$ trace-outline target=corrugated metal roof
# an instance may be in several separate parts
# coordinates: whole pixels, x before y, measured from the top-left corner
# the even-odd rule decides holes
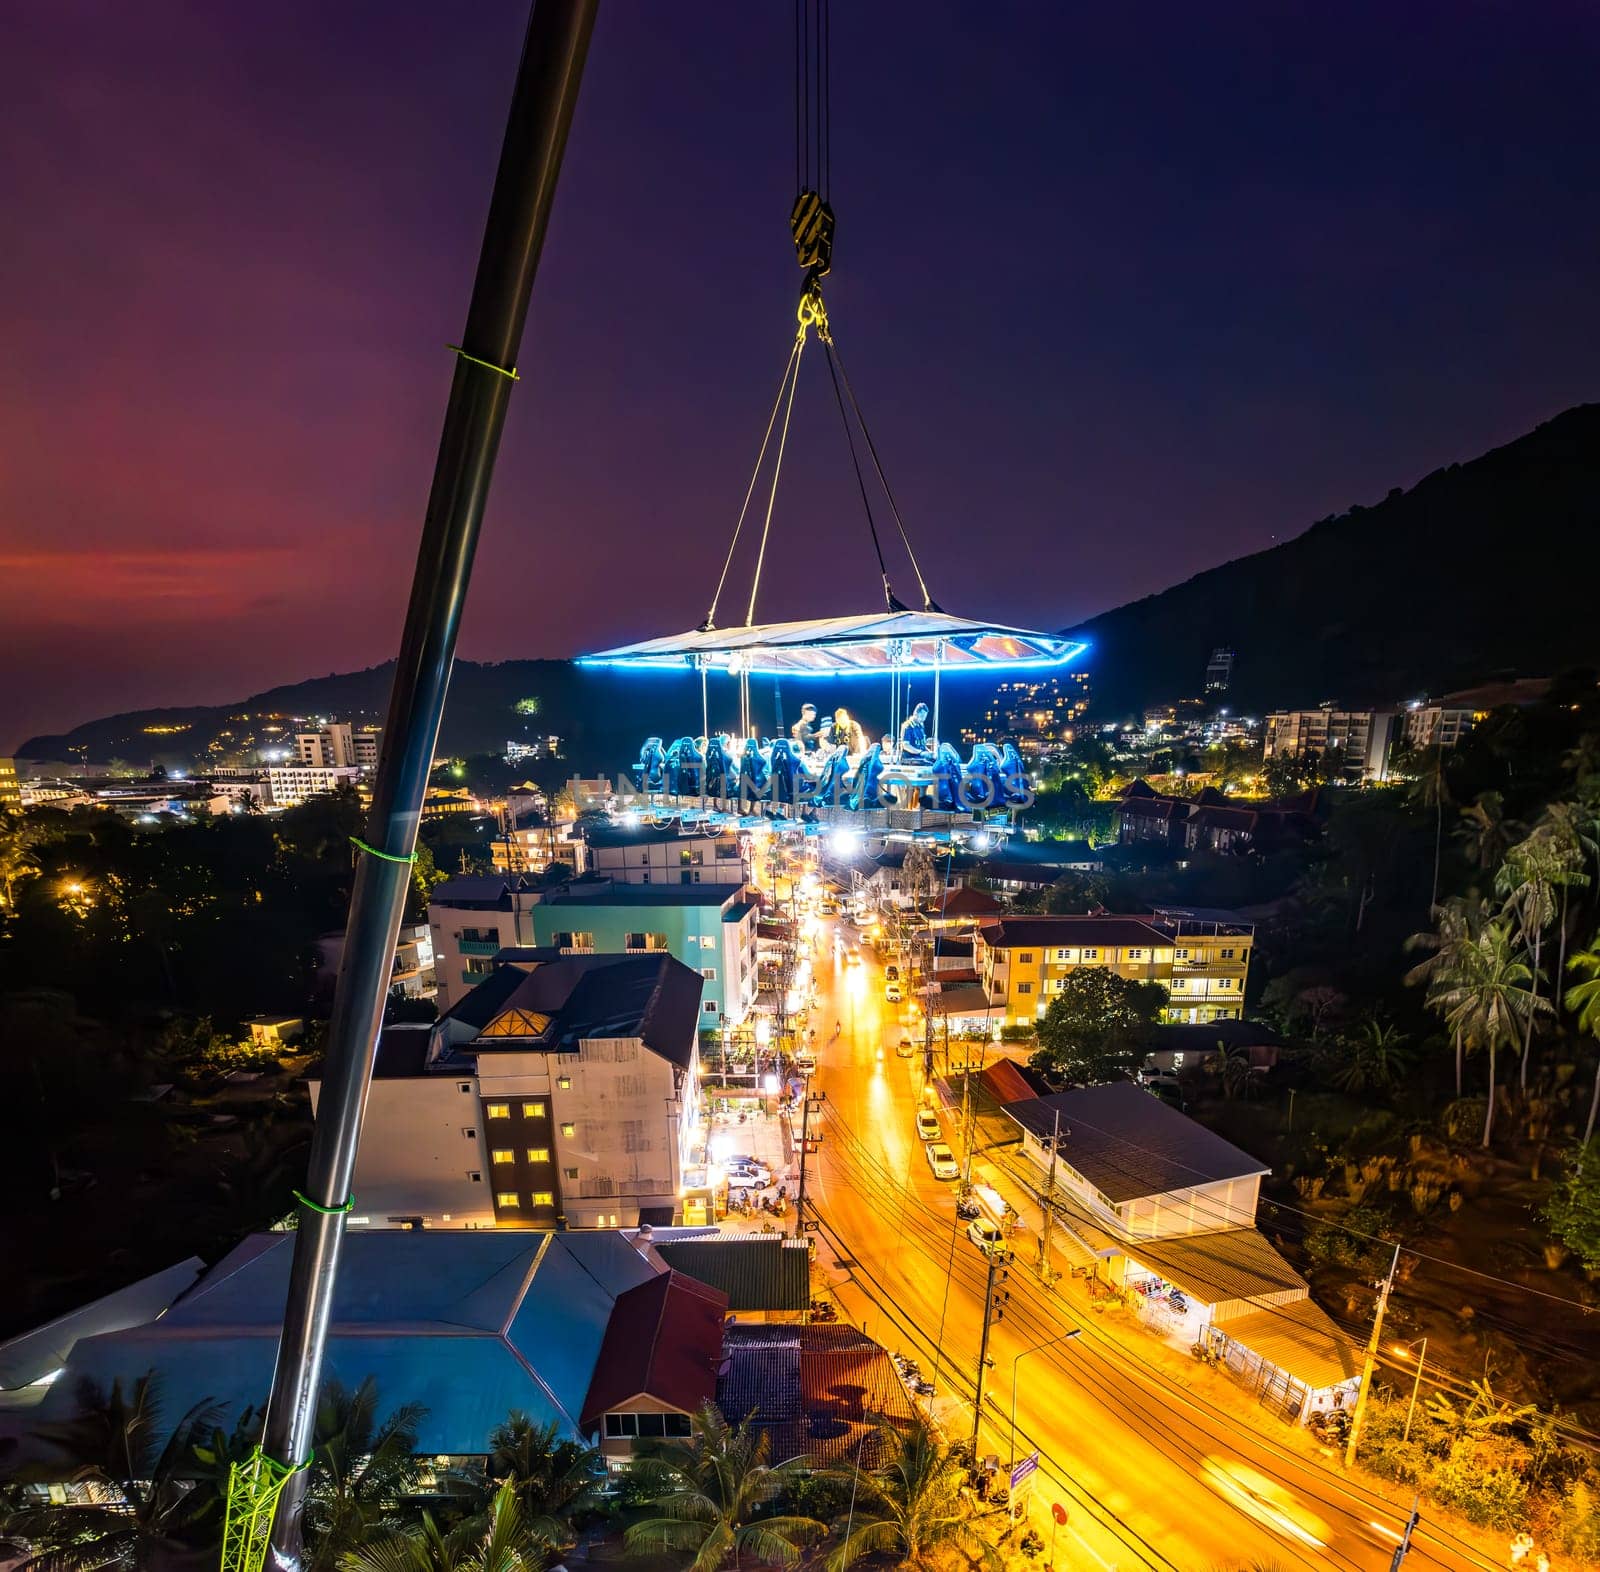
[[[1360,1374],[1356,1349],[1326,1313],[1308,1297],[1276,1308],[1260,1310],[1220,1323],[1219,1328],[1231,1340],[1299,1380],[1314,1391],[1341,1384]]]
[[[688,632],[639,642],[580,657],[578,664],[693,669],[702,664],[713,670],[818,674],[904,670],[958,670],[1011,665],[1051,666],[1074,659],[1088,648],[1082,641],[934,612],[898,611]]]
[[[979,923],[978,931],[987,945],[998,948],[1032,947],[1036,948],[1089,946],[1104,947],[1132,946],[1171,949],[1174,938],[1136,917],[1053,915],[1041,916],[1008,917]]]
[[[1122,1247],[1128,1257],[1167,1278],[1195,1298],[1214,1306],[1272,1296],[1308,1293],[1307,1284],[1254,1227],[1146,1241],[1127,1241]]]
[[[1056,1113],[1060,1113],[1061,1156],[1114,1204],[1268,1172],[1269,1167],[1131,1082],[1116,1082],[1009,1105],[1003,1111],[1025,1130],[1038,1137],[1051,1137]]]
[[[667,1265],[723,1292],[732,1311],[794,1312],[807,1310],[810,1299],[810,1252],[805,1242],[754,1235],[736,1235],[686,1240],[660,1240],[654,1249]]]

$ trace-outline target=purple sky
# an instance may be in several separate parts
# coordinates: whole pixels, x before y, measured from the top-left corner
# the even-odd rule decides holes
[[[1499,442],[1597,392],[1600,160],[1592,127],[1600,22],[1587,4],[955,5],[880,0],[834,6],[833,187],[840,237],[829,293],[837,340],[945,609],[1054,628],[1159,587]],[[12,8],[0,57],[0,630],[0,745],[136,704],[225,701],[269,684],[382,661],[395,649],[430,469],[525,19],[524,3],[279,0],[270,6],[56,1]],[[559,655],[700,621],[792,331],[790,5],[606,0],[535,298],[461,649],[476,658]],[[823,367],[804,375],[759,615],[873,609],[876,577]]]

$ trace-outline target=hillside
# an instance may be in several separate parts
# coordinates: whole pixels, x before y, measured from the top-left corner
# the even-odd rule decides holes
[[[1238,652],[1231,702],[1245,711],[1339,701],[1387,701],[1460,687],[1505,670],[1531,675],[1600,664],[1600,626],[1594,613],[1594,567],[1600,559],[1600,404],[1573,407],[1518,439],[1469,462],[1450,465],[1371,507],[1354,507],[1267,551],[1231,561],[1153,596],[1116,608],[1070,631],[1091,640],[1096,709],[1112,714],[1198,693],[1207,656],[1215,646]]]

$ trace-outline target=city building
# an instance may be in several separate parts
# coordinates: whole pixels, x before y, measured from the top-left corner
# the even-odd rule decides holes
[[[428,923],[431,936],[438,1002],[441,1012],[450,1008],[495,970],[495,957],[504,949],[533,944],[532,911],[543,895],[538,884],[519,875],[457,876],[438,885],[429,896]]]
[[[1415,749],[1428,749],[1439,747],[1454,748],[1472,727],[1477,716],[1471,708],[1451,705],[1418,703],[1408,706],[1404,716],[1406,741]]]
[[[345,785],[354,785],[360,777],[360,771],[354,766],[335,767],[295,764],[269,767],[266,776],[271,807],[278,808],[298,806],[313,796],[335,791]]]
[[[663,825],[617,822],[590,825],[585,832],[592,872],[622,884],[744,884],[748,878],[737,837],[730,833],[719,834],[708,830],[685,830],[675,820]]]
[[[1282,802],[1253,802],[1231,799],[1209,786],[1194,798],[1179,798],[1159,793],[1141,778],[1130,784],[1121,794],[1115,812],[1119,842],[1124,845],[1155,844],[1177,851],[1241,854],[1251,852],[1265,855],[1311,838],[1318,832],[1321,797],[1314,789]]]
[[[1219,647],[1212,651],[1205,673],[1205,691],[1208,696],[1219,698],[1227,693],[1231,685],[1236,653],[1230,648]]]
[[[1241,1017],[1254,932],[1251,925],[1157,914],[1148,918],[1124,916],[1009,916],[979,925],[974,940],[974,963],[990,1006],[1005,1024],[1030,1024],[1043,1014],[1070,974],[1080,967],[1105,967],[1130,980],[1159,983],[1170,995],[1164,1019],[1178,1023]]]
[[[1310,1297],[1308,1286],[1255,1226],[1260,1181],[1269,1167],[1128,1081],[1009,1102],[1003,1111],[1019,1130],[1030,1182],[1048,1197],[1056,1221],[1055,1240],[1074,1264],[1134,1295],[1144,1325],[1178,1347],[1208,1347],[1257,1391],[1265,1405],[1296,1421],[1352,1400],[1359,1375],[1355,1350]]]
[[[492,863],[496,873],[539,873],[556,864],[562,865],[576,878],[589,870],[589,848],[570,820],[551,824],[540,810],[529,810],[515,815],[515,822],[506,825],[490,844]],[[504,819],[512,819],[512,811],[508,805]]]
[[[0,758],[0,811],[20,811],[23,805],[23,797],[14,759]]]
[[[1318,709],[1271,713],[1266,717],[1263,747],[1264,762],[1313,755],[1323,758],[1334,752],[1341,761],[1341,772],[1347,779],[1357,782],[1381,782],[1387,780],[1390,751],[1400,732],[1400,716],[1392,709],[1341,710],[1326,704]]]
[[[421,815],[424,821],[433,821],[452,817],[477,815],[486,811],[485,806],[469,788],[430,785],[425,792]]]
[[[1034,756],[1051,746],[1072,741],[1074,726],[1082,719],[1090,704],[1090,678],[1087,670],[1055,676],[998,683],[984,714],[981,728],[962,728],[962,740],[967,743],[1012,741],[1024,756]]]
[[[704,982],[701,1003],[703,1029],[740,1024],[754,1004],[757,991],[757,905],[740,884],[633,884],[592,876],[547,891],[530,913],[534,944],[577,954],[666,953],[695,970]]]
[[[315,731],[296,732],[293,739],[295,763],[307,768],[376,770],[382,729],[369,727],[356,728],[350,723],[327,723]]]
[[[510,764],[557,757],[560,750],[560,738],[554,734],[522,740],[510,739],[505,743],[504,761]]]
[[[706,1221],[709,1214],[699,1092],[700,977],[668,955],[568,954],[524,949],[429,1026],[387,1028],[380,1043],[354,1182],[360,1209],[351,1226],[474,1228],[500,1226],[593,1228]],[[310,1080],[314,1109],[320,1094],[319,1077]]]

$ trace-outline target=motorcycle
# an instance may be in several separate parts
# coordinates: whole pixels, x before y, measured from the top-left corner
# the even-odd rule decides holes
[[[975,1200],[967,1199],[957,1201],[955,1209],[957,1218],[964,1221],[974,1220],[981,1215],[981,1209]]]

